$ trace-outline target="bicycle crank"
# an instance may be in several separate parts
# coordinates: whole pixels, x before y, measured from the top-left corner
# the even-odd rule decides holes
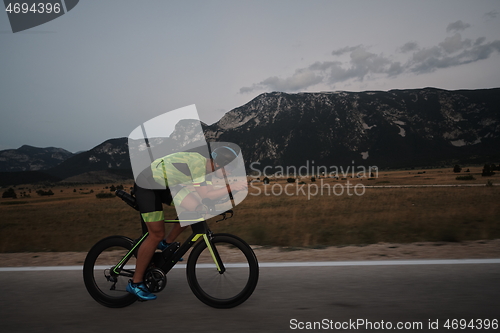
[[[167,283],[167,279],[165,274],[161,269],[157,268],[152,268],[147,270],[144,276],[144,281],[150,292],[158,292],[162,291],[165,287]]]

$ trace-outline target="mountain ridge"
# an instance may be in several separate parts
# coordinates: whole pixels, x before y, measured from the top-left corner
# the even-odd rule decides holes
[[[207,136],[210,140],[235,142],[241,146],[247,159],[265,164],[299,165],[312,160],[325,164],[349,164],[353,159],[357,163],[371,162],[384,167],[400,167],[441,163],[449,163],[455,160],[465,160],[474,155],[478,155],[479,159],[498,158],[498,151],[493,148],[500,143],[500,121],[497,108],[500,102],[500,89],[464,90],[451,91],[434,88],[421,89],[359,92],[334,92],[289,94],[280,92],[265,93],[258,96],[248,103],[230,111],[217,123],[211,125],[207,130]]]
[[[313,161],[318,165],[376,165],[382,168],[397,168],[451,165],[457,163],[463,164],[496,163],[500,160],[500,111],[500,88],[469,90],[447,90],[429,87],[421,89],[396,89],[385,91],[347,92],[349,91],[288,93],[280,92],[269,92],[261,94],[247,103],[228,112],[217,122],[211,125],[202,124],[207,141],[226,141],[238,144],[242,149],[247,166],[256,162],[260,166],[300,166]],[[112,179],[114,175],[131,175],[127,138],[108,139],[88,151],[74,154],[57,165],[38,172],[60,180],[84,174],[87,180],[98,174],[100,179]],[[0,185],[4,184],[9,175],[0,175]],[[104,170],[111,171],[105,175],[99,172]],[[37,148],[25,145],[25,149]]]
[[[28,145],[23,145],[17,149],[9,149],[0,151],[0,172],[11,171],[9,172],[24,171],[38,171],[48,169],[55,166],[74,155],[74,154],[62,148],[50,147],[41,148]]]

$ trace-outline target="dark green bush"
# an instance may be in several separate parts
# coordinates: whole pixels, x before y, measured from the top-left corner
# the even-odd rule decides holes
[[[468,174],[470,175],[461,176],[457,176],[456,179],[457,180],[474,180],[476,179],[472,176],[474,175],[472,175]]]
[[[54,195],[53,191],[49,189],[50,190],[46,191],[39,189],[41,190],[36,191],[37,194],[41,196],[49,196]]]
[[[17,197],[17,196],[13,188],[9,188],[9,189],[3,192],[2,197],[3,198],[12,198],[16,199]]]
[[[115,196],[115,194],[113,193],[106,193],[103,192],[96,194],[96,198],[114,198]]]

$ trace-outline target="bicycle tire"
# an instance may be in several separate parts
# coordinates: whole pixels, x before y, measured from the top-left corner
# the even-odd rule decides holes
[[[217,250],[226,269],[224,273],[220,274],[217,269],[215,264],[204,241],[198,243],[193,249],[188,260],[186,272],[189,285],[192,291],[199,300],[208,305],[215,308],[231,308],[239,305],[244,302],[251,296],[255,289],[258,281],[259,273],[259,268],[257,259],[251,247],[242,239],[233,235],[227,234],[214,234],[212,241]]]
[[[100,241],[93,246],[88,253],[85,260],[83,270],[83,277],[86,288],[90,295],[100,304],[112,308],[118,308],[125,307],[132,304],[137,300],[136,296],[129,293],[125,290],[128,280],[132,277],[119,275],[115,276],[116,282],[107,280],[106,274],[109,274],[114,265],[118,264],[125,254],[132,249],[134,243],[132,239],[122,236],[110,236]],[[135,269],[135,257],[133,256],[127,263],[131,270]],[[112,290],[113,286],[116,289]]]

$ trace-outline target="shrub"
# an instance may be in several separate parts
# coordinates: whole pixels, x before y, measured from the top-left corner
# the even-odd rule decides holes
[[[492,165],[485,164],[482,171],[482,176],[484,177],[493,176],[495,174],[494,169],[495,171],[495,166],[494,164]]]
[[[27,201],[7,201],[5,202],[1,202],[2,205],[12,205],[25,204],[29,202]]]
[[[2,197],[3,198],[12,198],[16,199],[17,197],[17,196],[13,188],[9,188],[9,189],[3,192]]]
[[[37,194],[41,196],[49,196],[54,195],[53,191],[49,189],[50,190],[46,191],[39,189],[41,190],[36,191]]]
[[[96,194],[96,198],[114,198],[115,196],[115,194],[113,193],[106,193],[103,192]]]
[[[91,189],[90,191],[86,192],[80,192],[80,194],[91,194],[95,192]]]
[[[468,174],[470,175],[458,176],[457,175],[456,180],[475,180],[475,178],[473,176],[473,175]]]

